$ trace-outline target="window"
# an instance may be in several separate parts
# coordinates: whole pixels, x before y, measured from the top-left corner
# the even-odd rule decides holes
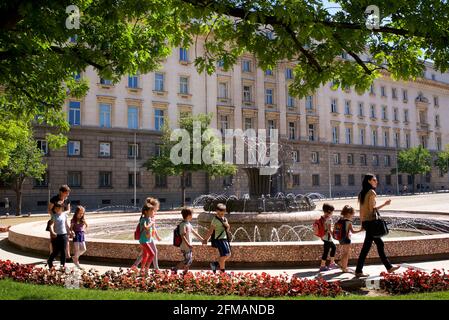
[[[306,96],[306,109],[311,110],[314,108],[313,103],[313,97],[311,96]]]
[[[376,112],[375,105],[370,105],[370,117],[373,119],[377,118],[376,117]]]
[[[355,178],[354,174],[350,174],[349,176],[348,174],[348,185],[350,186],[354,186],[355,184]]]
[[[81,110],[80,109],[80,102],[78,101],[70,101],[69,104],[69,124],[72,126],[80,125]]]
[[[352,142],[352,129],[350,128],[346,128],[345,131],[346,144],[351,144]]]
[[[370,89],[370,93],[371,95],[375,95],[375,89],[374,84],[371,84]]]
[[[385,86],[381,86],[381,95],[382,97],[386,97],[386,90]]]
[[[377,146],[377,130],[373,129],[375,130],[372,130],[372,144],[373,146]]]
[[[436,128],[440,127],[440,119],[439,115],[435,115],[435,127],[438,127]]]
[[[188,77],[180,77],[180,91],[178,91],[182,94],[188,94],[189,92],[189,81]]]
[[[366,167],[367,163],[367,156],[365,154],[361,154],[360,157],[360,163],[361,165],[365,165]]]
[[[251,93],[252,89],[251,91],[251,86],[243,86],[243,101],[246,102],[251,102],[252,100]]]
[[[341,158],[340,153],[336,153],[332,156],[334,156],[334,164],[337,165],[341,164]]]
[[[311,152],[311,162],[314,164],[318,164],[319,162],[319,153],[315,151],[313,152]]]
[[[436,139],[436,146],[438,151],[441,151],[442,149],[442,140],[440,136],[437,136]]]
[[[351,102],[348,100],[346,100],[345,103],[345,115],[351,115]]]
[[[293,162],[297,163],[300,162],[300,157],[299,152],[298,150],[294,150],[292,153],[292,158]]]
[[[410,134],[406,133],[405,136],[406,144],[406,148],[410,148],[411,144],[411,139]]]
[[[293,186],[300,186],[300,176],[299,174],[295,174],[291,177],[293,177]]]
[[[34,187],[48,187],[49,178],[49,174],[47,170],[42,176],[41,179],[42,180],[34,179]]]
[[[265,104],[272,105],[273,103],[273,91],[275,90],[271,89],[266,89],[265,92]]]
[[[185,48],[180,48],[179,51],[179,60],[184,62],[188,62],[189,61],[188,50]]]
[[[335,186],[341,186],[341,175],[339,174],[335,174],[334,177],[334,182]]]
[[[384,146],[387,147],[389,146],[389,133],[385,131],[384,134],[383,138],[384,142]]]
[[[423,148],[427,148],[427,136],[423,135],[422,137],[421,135],[421,144]]]
[[[431,174],[429,171],[427,174],[426,172],[425,178],[425,182],[427,183],[431,183]]]
[[[439,106],[439,101],[438,96],[434,96],[433,98],[434,102],[434,106],[437,107]]]
[[[128,128],[131,129],[138,129],[139,123],[139,111],[138,107],[134,106],[128,106]]]
[[[81,172],[77,171],[69,171],[68,174],[67,179],[67,183],[69,187],[81,187]]]
[[[134,157],[138,158],[139,156],[139,144],[129,143],[128,144],[128,158],[134,158]]]
[[[391,165],[391,159],[390,155],[385,155],[384,158],[384,166],[386,167],[390,167]]]
[[[360,128],[359,135],[359,141],[361,145],[364,145],[365,143],[365,130],[364,128]]]
[[[409,116],[408,110],[404,110],[404,122],[407,123],[409,122],[409,118],[408,114]]]
[[[312,185],[315,186],[319,186],[320,184],[320,176],[317,174],[313,174],[312,177]]]
[[[410,175],[408,175],[407,178],[407,184],[410,185],[413,183],[413,177]]]
[[[295,101],[294,97],[293,97],[288,93],[288,89],[287,91],[287,107],[290,108],[294,108],[295,106]]]
[[[339,127],[333,127],[332,130],[332,141],[334,144],[338,144],[339,142]]]
[[[137,85],[139,85],[138,80],[138,75],[129,75],[128,78],[128,87],[131,88],[136,88],[140,87]]]
[[[37,148],[40,149],[43,155],[48,155],[48,144],[46,140],[44,140],[39,139],[35,141],[38,143],[37,144]]]
[[[419,114],[419,121],[421,124],[425,124],[427,123],[426,112],[422,111],[420,111]]]
[[[155,112],[155,130],[160,131],[162,131],[164,124],[164,110],[158,109],[156,109]]]
[[[308,131],[309,141],[315,141],[316,137],[315,136],[315,125],[313,124],[309,124],[308,127]]]
[[[251,72],[252,67],[251,65],[251,61],[249,60],[243,60],[242,62],[242,66],[243,72]]]
[[[155,186],[160,188],[164,188],[167,187],[167,176],[165,175],[156,174],[155,177]]]
[[[99,156],[102,157],[110,157],[111,155],[111,143],[109,142],[100,142],[99,147]]]
[[[100,78],[100,84],[105,85],[112,85],[112,80],[108,79]]]
[[[81,154],[81,142],[79,141],[73,141],[73,140],[68,142],[68,156],[80,156]]]
[[[394,137],[394,143],[396,148],[399,148],[400,146],[400,134],[399,132],[395,132]]]
[[[292,79],[293,79],[293,70],[291,68],[287,68],[285,71],[285,78],[289,80]]]
[[[402,175],[399,175],[397,176],[398,180],[398,184],[401,185],[403,184],[403,179]]]
[[[398,120],[399,122],[399,113],[398,108],[394,108],[393,111],[393,120],[397,122]]]
[[[101,171],[99,174],[99,187],[112,187],[112,172],[108,171]]]
[[[359,103],[358,106],[358,115],[359,117],[363,117],[364,115],[364,105],[363,103]]]
[[[392,88],[392,97],[393,99],[397,99],[397,89],[396,88]]]
[[[392,182],[391,175],[386,175],[385,178],[385,182],[387,186],[391,186],[392,184]]]
[[[226,99],[228,96],[228,84],[225,82],[220,82],[218,88],[218,92],[219,98]]]
[[[354,155],[352,154],[348,154],[347,157],[347,164],[349,165],[353,165],[354,163]]]
[[[225,176],[223,180],[223,187],[231,187],[233,184],[233,176],[231,175],[227,176]]]
[[[106,104],[102,103],[101,105],[100,103],[100,127],[109,128],[111,127],[111,108],[112,108],[111,104]]]
[[[191,172],[187,172],[185,175],[184,182],[184,186],[187,188],[191,188],[192,186],[192,174]],[[182,179],[182,177],[180,178]],[[182,184],[182,180],[181,181]]]
[[[134,179],[136,182],[136,187],[140,187],[141,185],[140,172],[134,173],[135,172],[132,172],[128,173],[128,187],[134,187]]]
[[[155,73],[155,91],[164,91],[164,74],[162,73]]]
[[[252,129],[253,127],[253,118],[245,118],[245,130]]]
[[[162,156],[163,149],[162,146],[163,145],[157,144],[155,146],[155,156],[160,157]]]
[[[224,61],[225,60],[221,59],[217,61],[217,65],[219,68],[223,68],[224,66]]]
[[[331,99],[331,113],[338,113],[337,104],[337,99]]]
[[[265,75],[268,76],[273,76],[273,71],[269,69],[268,69],[266,70],[265,71]]]
[[[225,130],[228,129],[229,129],[229,119],[227,115],[220,115],[220,129],[222,134],[225,134]]]
[[[289,129],[289,139],[291,140],[295,140],[296,138],[296,132],[295,123],[293,122],[289,122],[288,131]]]
[[[387,106],[382,106],[382,120],[388,120],[387,111]]]
[[[408,99],[408,91],[403,89],[402,92],[403,100],[405,103]]]
[[[374,155],[373,154],[372,159],[373,166],[379,166],[379,157],[378,155]]]
[[[275,120],[268,120],[268,125],[269,133],[270,137],[272,134],[272,130],[276,129],[276,124]]]

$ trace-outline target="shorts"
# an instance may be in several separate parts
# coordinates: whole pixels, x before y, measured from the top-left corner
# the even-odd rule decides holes
[[[191,265],[193,261],[193,257],[192,250],[181,250],[181,251],[183,255],[184,259],[183,261],[184,265],[189,266]]]
[[[339,241],[340,245],[346,245],[351,244],[351,239],[349,238],[345,238],[340,240]]]
[[[216,239],[217,248],[219,251],[220,257],[229,256],[231,253],[231,249],[228,240],[224,239],[218,239],[217,241]]]

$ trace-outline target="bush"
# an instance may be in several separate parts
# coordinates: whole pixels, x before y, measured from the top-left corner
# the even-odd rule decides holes
[[[411,269],[408,269],[407,271],[401,274],[390,274],[385,272],[381,273],[382,278],[381,284],[381,288],[392,294],[397,294],[418,293],[425,292],[444,291],[449,290],[449,274],[444,271],[444,269],[440,270],[434,270],[430,273]]]
[[[337,282],[330,283],[321,278],[314,280],[295,278],[291,278],[287,275],[273,276],[266,273],[243,273],[215,274],[209,271],[183,274],[175,274],[169,271],[151,271],[148,276],[142,276],[138,271],[133,269],[114,271],[108,271],[102,274],[93,269],[86,271],[81,269],[78,273],[70,269],[49,269],[0,260],[0,279],[7,277],[17,281],[36,284],[64,286],[75,277],[79,282],[79,286],[84,288],[108,290],[129,290],[145,292],[176,293],[184,293],[214,295],[231,295],[269,297],[313,295],[325,297],[329,296],[334,297],[343,293],[339,283]]]

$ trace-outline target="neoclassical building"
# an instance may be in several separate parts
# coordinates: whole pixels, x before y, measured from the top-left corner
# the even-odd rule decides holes
[[[422,78],[412,82],[394,81],[386,74],[374,82],[370,90],[359,96],[352,88],[334,90],[331,83],[319,88],[313,95],[298,100],[288,94],[288,87],[293,78],[293,64],[279,63],[275,70],[261,71],[252,55],[243,55],[231,71],[224,71],[219,64],[214,75],[199,74],[193,64],[194,52],[177,47],[159,71],[146,74],[130,75],[114,85],[108,79],[101,79],[91,67],[79,75],[89,81],[90,90],[82,100],[67,99],[64,109],[71,127],[67,148],[50,150],[45,139],[46,127],[36,127],[38,146],[44,151],[48,170],[43,182],[28,181],[24,189],[23,205],[24,211],[45,211],[49,194],[54,194],[62,183],[72,187],[71,202],[85,204],[89,210],[116,205],[134,205],[134,179],[137,186],[137,206],[149,195],[158,197],[164,207],[178,206],[180,198],[180,178],[155,175],[141,167],[148,158],[157,155],[162,126],[166,123],[175,128],[178,120],[184,113],[213,113],[213,126],[217,128],[265,129],[274,128],[279,130],[279,139],[284,146],[282,156],[290,160],[272,179],[272,192],[297,193],[315,192],[335,196],[352,195],[359,191],[362,174],[369,172],[375,173],[380,181],[379,192],[394,193],[405,185],[411,188],[411,178],[404,174],[399,175],[391,174],[396,165],[396,155],[399,150],[421,144],[433,152],[440,150],[449,142],[449,74],[434,71],[431,64],[426,64],[426,71]],[[235,176],[211,179],[203,173],[190,173],[187,178],[187,199],[191,202],[199,195],[207,193],[227,193],[241,195],[247,191],[246,176],[240,170]],[[434,169],[429,175],[417,178],[416,184],[425,191],[449,188],[449,177]],[[14,193],[0,187],[0,212],[4,210],[6,196],[14,206]]]

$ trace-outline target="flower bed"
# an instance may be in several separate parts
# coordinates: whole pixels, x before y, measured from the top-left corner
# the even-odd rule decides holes
[[[17,281],[36,284],[67,286],[75,280],[75,287],[109,290],[130,290],[146,292],[177,293],[203,294],[210,295],[231,295],[269,297],[315,295],[324,297],[329,296],[334,297],[343,293],[339,283],[337,282],[330,283],[321,278],[314,280],[295,278],[291,278],[287,275],[273,276],[266,273],[242,273],[214,274],[210,271],[194,273],[190,272],[185,275],[164,271],[151,272],[148,276],[142,277],[139,272],[132,270],[109,271],[103,274],[93,269],[87,271],[83,270],[77,271],[49,269],[26,265],[0,260],[0,279],[7,277]]]
[[[415,293],[439,291],[444,291],[449,290],[449,273],[447,273],[443,270],[433,270],[431,273],[410,269],[401,274],[390,274],[385,272],[381,273],[382,278],[381,284],[381,288],[391,294],[402,294]]]

